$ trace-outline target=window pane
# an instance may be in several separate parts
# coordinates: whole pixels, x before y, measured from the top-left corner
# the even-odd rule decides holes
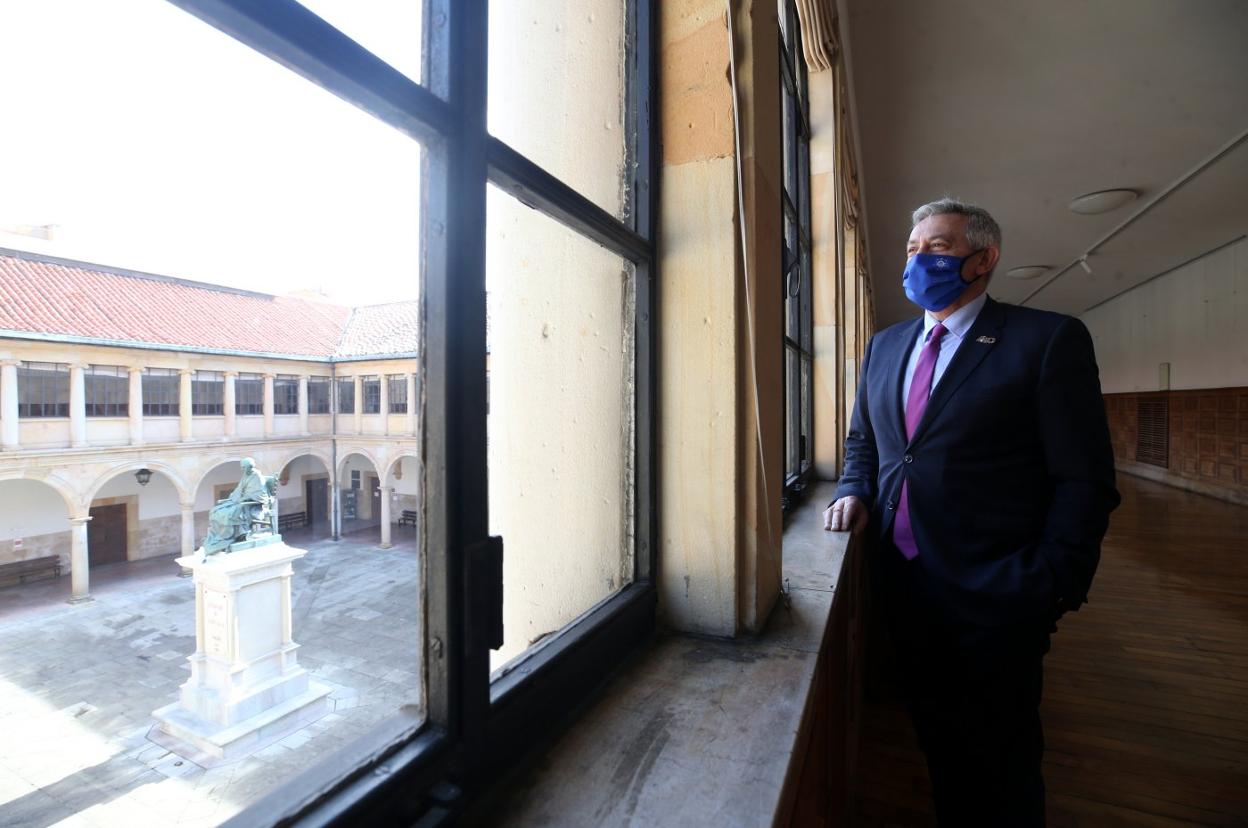
[[[495,669],[631,582],[633,574],[634,398],[634,276],[631,264],[490,186],[487,197],[487,261],[489,381],[488,451],[490,532],[504,537],[504,647],[491,655]]]
[[[337,379],[337,397],[338,405],[337,412],[343,414],[353,414],[355,410],[355,387],[354,378],[350,377],[346,377]]]
[[[560,0],[538,3],[493,0],[489,4],[489,100],[488,123],[490,132],[619,218],[628,215],[630,196],[624,183],[632,175],[626,167],[625,101],[626,21],[627,3],[622,0]]]
[[[302,375],[355,372],[353,360],[367,354],[371,374],[417,372],[412,308],[420,306],[421,149],[412,139],[168,2],[49,1],[0,4],[0,77],[23,79],[5,84],[0,147],[0,259],[17,247],[24,262],[21,297],[4,290],[5,304],[46,302],[21,350],[46,363],[142,365],[142,423],[89,421],[84,452],[72,422],[29,422],[27,435],[49,434],[39,460],[65,498],[42,480],[0,480],[0,565],[25,556],[59,557],[61,576],[15,586],[21,617],[0,597],[0,724],[12,726],[0,738],[0,824],[215,827],[405,709],[404,728],[425,709],[423,546],[423,519],[421,434],[346,433],[330,417],[264,416],[267,374],[273,413],[298,411]],[[68,416],[70,373],[60,364],[19,371],[21,392],[37,416]],[[121,416],[138,375],[100,365],[82,373],[84,399],[100,417]],[[374,33],[395,21],[385,7],[364,1],[340,4],[346,15],[375,10]],[[217,512],[243,480],[242,457],[252,457],[260,475]],[[224,543],[203,565],[196,554],[218,530]],[[200,581],[175,577],[181,555],[192,559]],[[78,613],[66,612],[70,596],[94,598]],[[9,230],[56,225],[39,238]],[[348,514],[342,488],[359,481]],[[418,15],[419,1],[395,8]],[[239,824],[265,823],[244,813]]]

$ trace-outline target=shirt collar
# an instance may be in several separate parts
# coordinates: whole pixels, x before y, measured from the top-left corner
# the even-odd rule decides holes
[[[943,321],[943,325],[949,333],[960,339],[968,332],[986,303],[988,296],[986,292],[981,294],[969,303],[951,314]],[[926,342],[931,330],[938,322],[930,312],[924,312],[924,342]]]

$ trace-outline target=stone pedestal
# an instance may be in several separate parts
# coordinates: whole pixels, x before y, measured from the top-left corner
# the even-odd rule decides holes
[[[191,677],[181,688],[178,701],[154,712],[158,723],[148,738],[201,765],[241,758],[297,731],[329,712],[329,687],[314,681],[297,663],[297,644],[292,641],[291,602],[292,562],[306,554],[306,550],[291,548],[278,537],[234,545],[233,551],[200,560],[200,553],[176,559],[178,564],[192,571],[196,592],[197,650],[189,658]]]

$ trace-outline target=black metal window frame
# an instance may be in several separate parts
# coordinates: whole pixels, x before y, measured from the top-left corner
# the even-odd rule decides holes
[[[389,414],[406,414],[408,409],[407,390],[407,374],[398,374],[396,375],[387,375],[386,379],[388,383],[388,400]]]
[[[235,380],[235,415],[260,415],[264,413],[263,407],[264,395],[264,378],[262,374],[248,373],[239,373]]]
[[[123,366],[103,365],[89,365],[84,370],[84,382],[85,416],[90,417],[127,417],[129,410],[129,369]]]
[[[192,415],[199,416],[220,416],[224,414],[224,393],[225,377],[223,372],[198,370],[192,375],[191,382],[192,406]]]
[[[307,401],[309,414],[326,414],[330,412],[330,400],[331,378],[327,376],[315,376],[308,377],[308,384]]]
[[[26,419],[68,418],[70,414],[70,370],[68,364],[24,361],[18,367],[18,418]]]
[[[299,413],[298,399],[299,395],[299,377],[295,375],[287,375],[279,374],[273,379],[274,407],[274,415],[293,415]]]
[[[361,382],[361,402],[363,414],[381,414],[380,396],[381,388],[381,375],[365,375],[360,378]]]
[[[443,823],[453,821],[470,799],[559,727],[653,630],[658,596],[653,577],[657,547],[654,486],[656,195],[655,0],[626,0],[626,44],[626,189],[632,201],[623,221],[486,131],[488,0],[424,0],[423,86],[412,81],[294,0],[168,0],[422,143],[422,266],[421,414],[424,445],[425,719],[406,710],[233,818],[230,825],[289,824],[304,820],[324,825]],[[488,535],[485,245],[487,180],[525,204],[633,263],[636,275],[635,422],[635,568],[633,582],[524,657],[523,665],[491,683],[489,650],[501,644],[503,540]]]
[[[180,373],[177,369],[157,368],[148,368],[144,370],[142,382],[142,412],[145,417],[180,416]]]
[[[814,425],[813,408],[813,327],[810,150],[810,125],[807,69],[801,44],[800,23],[794,0],[784,0],[779,11],[783,15],[780,38],[783,175],[781,198],[781,225],[783,229],[782,264],[784,346],[781,367],[785,390],[783,397],[785,482],[782,498],[785,513],[799,502],[812,474]]]
[[[344,414],[355,414],[355,377],[350,377],[338,377],[335,383],[337,402],[337,413]]]

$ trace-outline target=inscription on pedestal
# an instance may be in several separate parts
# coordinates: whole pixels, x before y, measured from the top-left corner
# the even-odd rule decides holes
[[[209,590],[204,590],[204,649],[207,654],[224,658],[228,658],[228,617],[227,606],[228,598],[225,593]]]

